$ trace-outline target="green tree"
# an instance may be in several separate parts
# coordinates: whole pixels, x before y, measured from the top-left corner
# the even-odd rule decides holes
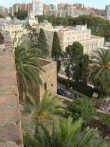
[[[38,57],[42,57],[44,51],[39,48],[38,45],[38,36],[39,36],[37,31],[29,25],[28,25],[24,28],[27,29],[28,34],[21,36],[23,37],[19,40],[19,44],[15,49],[15,60],[17,72],[18,82],[19,95],[21,99],[24,99],[26,96],[28,92],[29,94],[30,88],[31,87],[35,88],[33,87],[37,84],[41,84],[41,80],[39,76],[39,74],[42,70],[43,71],[40,65],[37,60]],[[30,87],[29,86],[30,84]]]
[[[89,58],[88,56],[83,54],[83,46],[78,42],[74,42],[73,44],[68,46],[66,49],[64,58],[65,72],[68,78],[69,79],[76,80],[74,81],[79,82],[79,80],[83,80],[81,81],[86,82],[87,80],[88,70]]]
[[[63,104],[61,99],[60,99],[56,96],[55,96],[48,92],[46,92],[43,97],[41,101],[39,102],[41,103],[36,103],[36,102],[33,98],[33,97],[28,94],[28,97],[30,101],[34,108],[33,109],[32,114],[33,118],[38,120],[42,120],[50,118],[53,118],[53,114],[57,113],[58,112],[64,113],[63,112],[65,111],[60,107],[62,107],[62,103]]]
[[[21,40],[25,40],[23,41],[26,43],[22,44],[26,46],[24,47],[30,49],[31,47],[34,51],[34,57],[36,53],[36,57],[41,57],[42,59],[43,52],[42,54],[43,49],[42,51],[38,46],[38,40],[39,34],[37,30],[28,24],[25,26],[25,30],[26,29],[28,33],[22,36]]]
[[[102,124],[105,125],[110,128],[110,114],[104,114],[102,115],[101,115],[99,119]]]
[[[23,35],[24,40],[32,41],[31,42],[31,48],[35,48],[36,50],[37,56],[44,58],[44,57],[48,57],[49,53],[47,41],[45,34],[43,30],[44,29],[40,29],[40,33],[38,33],[38,32],[35,28],[31,27],[28,23],[25,28],[27,29],[28,33],[28,35],[27,33],[24,37]]]
[[[57,32],[54,32],[53,38],[52,51],[52,57],[55,61],[59,60],[59,59],[61,56],[61,48],[59,38]]]
[[[49,50],[47,40],[44,32],[43,29],[40,29],[40,31],[38,39],[38,47],[41,51],[42,56],[44,57],[48,57],[49,55]]]
[[[95,114],[96,116],[96,109],[93,102],[85,98],[80,98],[76,100],[71,103],[70,104],[67,109],[68,114],[74,119],[72,120],[76,120],[80,118],[81,117],[84,121],[85,124],[87,124],[93,119],[94,119]]]
[[[40,16],[37,16],[39,24],[40,23],[42,23],[44,19],[45,21],[46,17],[47,16],[42,15],[38,15]]]
[[[76,65],[80,60],[83,54],[83,46],[78,42],[74,42],[73,44],[68,46],[69,47],[66,47],[64,58],[65,72],[68,78],[71,79],[73,78],[73,73],[74,75],[73,67],[74,69]]]
[[[79,80],[83,81],[84,85],[85,84],[87,83],[87,79],[89,71],[89,56],[87,55],[83,55],[79,61],[79,63],[78,61],[75,67],[74,69],[73,67],[74,73],[73,77],[74,75],[73,79],[74,79],[79,82]]]
[[[38,57],[37,54],[38,54],[36,48],[31,48],[31,43],[33,42],[31,42],[27,41],[29,42],[24,42],[16,47],[15,50],[15,61],[17,74],[18,82],[18,87],[20,99],[25,99],[27,93],[29,89],[29,85],[33,87],[37,83],[41,84],[41,80],[39,76],[39,72],[42,70],[39,64],[36,59]]]
[[[18,12],[15,13],[15,15],[18,19],[23,20],[27,18],[28,14],[29,13],[25,10],[22,10],[18,9]]]
[[[59,25],[64,25],[64,26],[68,25],[70,26],[83,25],[87,24],[87,27],[91,29],[92,30],[92,34],[99,36],[105,37],[106,40],[110,40],[110,32],[109,34],[110,26],[110,22],[102,18],[94,16],[88,15],[81,15],[78,17],[73,18],[71,17],[65,17],[67,18],[63,17],[47,16],[38,16],[38,18],[40,22],[44,20],[42,19],[46,19],[54,25],[54,26]]]
[[[51,52],[52,57],[57,63],[57,71],[59,72],[61,65],[62,49],[61,51],[60,41],[57,33],[58,32],[54,32],[53,39],[52,50],[52,54]]]
[[[24,116],[22,120],[22,124],[23,132],[24,135],[31,134],[32,137],[34,134],[36,123],[36,121],[40,121],[49,126],[49,123],[51,119],[52,121],[54,117],[60,117],[57,115],[61,115],[65,114],[65,111],[63,107],[62,109],[63,104],[62,100],[56,96],[55,96],[48,92],[46,92],[42,98],[40,102],[37,102],[35,98],[33,97],[28,93],[27,96],[27,100],[23,105],[23,109],[22,114],[23,116],[28,115],[30,119],[27,122],[27,118],[26,120]]]
[[[32,42],[33,46],[37,47],[38,49],[38,38],[39,34],[36,29],[31,26],[29,24],[25,25],[25,28],[23,29],[26,29],[28,33],[26,35],[22,36],[24,39],[25,40],[30,40]]]
[[[61,120],[57,121],[55,120],[51,122],[51,127],[49,128],[45,126],[45,125],[40,122],[36,124],[36,126],[35,139],[31,137],[27,136],[24,137],[24,143],[26,146],[27,147],[54,147],[90,147],[107,147],[103,141],[103,140],[98,141],[98,139],[96,143],[96,139],[95,130],[88,128],[87,128],[82,132],[81,133],[82,120],[80,119],[76,121],[73,123],[71,118],[66,119],[68,120]]]
[[[98,50],[92,58],[91,70],[90,71],[89,77],[90,79],[97,88],[98,90],[99,96],[105,97],[104,96],[110,95],[110,87],[109,89],[110,85],[110,51],[108,50],[101,49],[99,50]]]

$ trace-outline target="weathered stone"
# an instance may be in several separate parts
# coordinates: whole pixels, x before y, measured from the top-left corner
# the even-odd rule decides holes
[[[21,147],[16,144],[17,143],[12,142],[9,142],[5,143],[0,143],[0,147]]]
[[[31,94],[35,97],[36,97],[37,102],[41,102],[40,101],[42,98],[46,90],[47,91],[48,91],[54,94],[58,93],[57,92],[57,71],[56,62],[47,60],[45,59],[40,58],[38,59],[37,59],[43,70],[44,71],[40,72],[40,77],[42,81],[42,85],[36,85],[35,89],[32,88],[31,90]]]
[[[17,147],[17,143],[21,145],[23,144],[22,137],[21,127],[20,120],[19,103],[18,93],[16,75],[16,70],[14,61],[14,57],[12,54],[12,48],[9,48],[13,45],[9,44],[10,43],[9,37],[7,33],[5,31],[4,35],[5,41],[4,40],[5,44],[1,46],[0,47],[0,147]],[[9,142],[10,141],[12,142]]]

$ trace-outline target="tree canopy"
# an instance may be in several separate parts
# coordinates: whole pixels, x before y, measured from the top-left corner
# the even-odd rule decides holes
[[[71,103],[70,104],[68,107],[69,115],[74,119],[72,120],[76,120],[81,117],[82,118],[83,118],[85,124],[89,123],[92,119],[94,119],[95,114],[96,116],[96,109],[93,102],[92,101],[85,98],[80,98],[76,100]]]
[[[38,38],[38,47],[41,51],[43,53],[41,53],[43,57],[47,57],[49,54],[49,50],[47,40],[44,32],[43,29],[40,29],[40,32]]]
[[[54,32],[53,38],[52,51],[52,58],[56,60],[58,60],[61,55],[61,49],[60,42],[57,32]]]
[[[75,42],[71,45],[70,45],[67,47],[66,48],[64,59],[65,68],[65,72],[68,78],[74,80],[78,82],[79,80],[86,81],[87,76],[88,72],[88,69],[89,59],[88,55],[84,55],[83,52],[83,47],[79,42]]]
[[[109,40],[110,38],[110,22],[104,19],[97,16],[96,18],[96,16],[86,15],[81,15],[78,17],[73,18],[71,17],[65,17],[67,18],[63,17],[47,16],[39,16],[38,18],[41,23],[44,20],[42,19],[46,19],[54,25],[62,25],[66,26],[68,25],[70,26],[83,25],[87,24],[88,28],[90,28],[91,29],[93,34],[99,36],[105,37],[106,40]]]
[[[18,19],[23,20],[27,18],[28,14],[29,13],[25,10],[22,10],[18,9],[18,12],[15,13],[15,15]]]
[[[53,59],[57,62],[57,71],[59,72],[61,65],[61,64],[62,50],[60,44],[60,42],[57,32],[54,32],[53,38],[52,49],[51,55]]]
[[[108,50],[102,49],[98,49],[100,50],[96,51],[95,55],[92,56],[91,65],[91,69],[89,74],[89,78],[92,82],[97,88],[98,90],[99,96],[109,96],[110,94],[110,51]]]

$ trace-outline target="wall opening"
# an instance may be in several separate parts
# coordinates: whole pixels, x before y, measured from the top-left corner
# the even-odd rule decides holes
[[[47,90],[47,83],[44,83],[44,88],[46,92]]]
[[[0,44],[4,44],[4,38],[2,34],[0,32]]]

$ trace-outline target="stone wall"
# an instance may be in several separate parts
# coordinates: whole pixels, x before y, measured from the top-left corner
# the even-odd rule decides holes
[[[31,90],[31,94],[34,96],[37,101],[37,103],[38,101],[39,103],[42,98],[45,92],[48,91],[54,94],[58,93],[57,92],[57,71],[56,62],[47,60],[45,59],[39,58],[38,61],[41,66],[43,70],[42,72],[41,70],[40,77],[42,81],[42,85],[36,85],[35,89],[32,88]]]
[[[52,94],[56,94],[57,92],[57,71],[56,62],[52,61],[51,60],[48,64],[43,66],[43,68],[44,72],[41,72],[40,76],[42,80],[42,85],[40,87],[40,100],[41,100],[46,90],[47,91],[48,91],[52,93]]]
[[[10,37],[8,33],[6,32],[0,32],[3,34],[5,41],[4,39],[4,44],[0,45],[0,147],[9,147],[22,146],[23,142],[22,138],[21,125],[21,121],[19,109],[19,101],[17,85],[16,75],[16,71],[15,67],[14,58],[12,54],[12,46]],[[10,142],[12,143],[7,143]],[[14,145],[15,144],[17,145]]]
[[[51,57],[52,49],[53,38],[54,32],[50,31],[51,30],[44,29],[45,36],[46,36],[49,50],[49,57]]]

